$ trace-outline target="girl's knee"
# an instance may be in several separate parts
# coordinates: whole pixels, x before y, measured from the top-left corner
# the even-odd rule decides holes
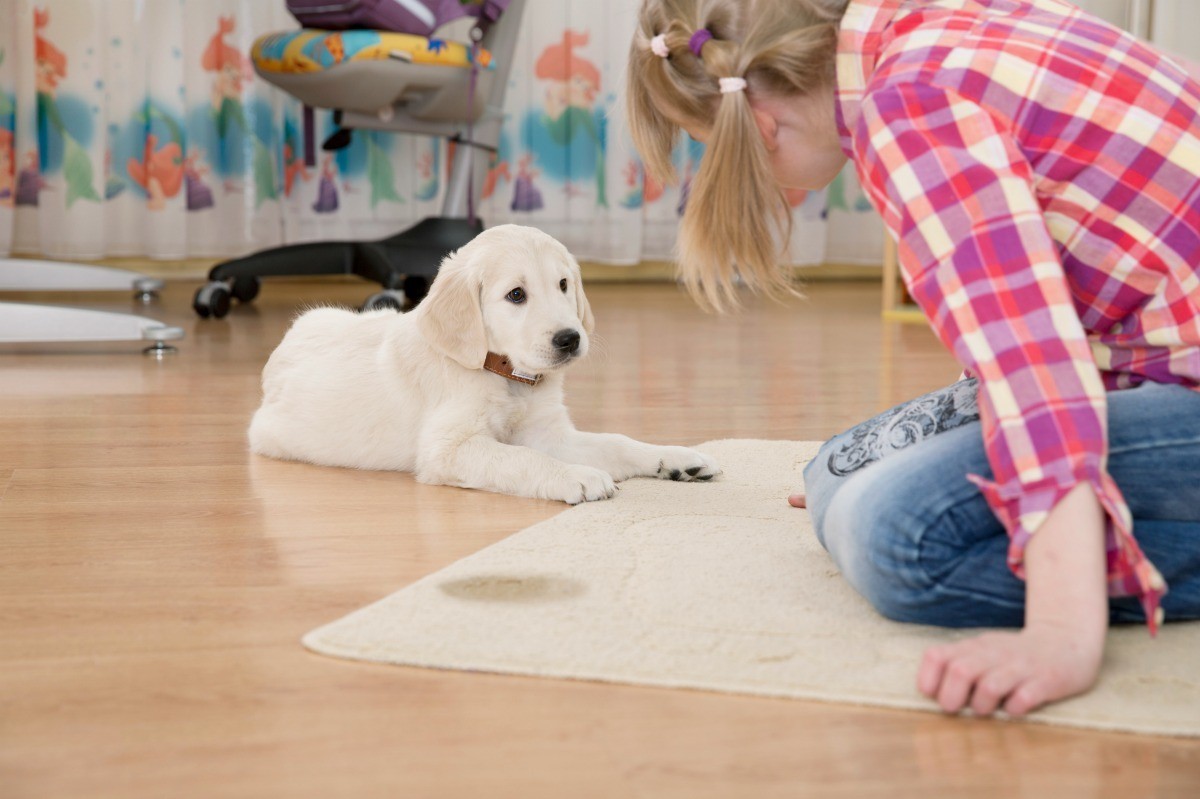
[[[922,550],[920,534],[913,535],[914,524],[895,519],[876,518],[856,536],[858,549],[853,555],[843,558],[843,574],[858,593],[864,597],[880,615],[892,621],[935,626],[975,626],[967,620],[971,612],[962,610],[964,597],[956,595],[940,582],[935,572],[940,564],[930,564]]]
[[[902,483],[889,479],[885,469],[881,466],[862,471],[844,484],[828,504],[819,536],[823,544],[848,581],[886,618],[904,621],[919,620],[920,609],[932,600],[932,585],[920,561],[919,546],[924,527],[919,513],[912,513],[912,497],[907,495]]]
[[[934,484],[899,458],[865,469],[843,484],[829,502],[823,521],[822,542],[850,584],[884,617],[896,621],[943,626],[971,626],[976,617],[998,624],[1009,624],[1013,604],[1006,595],[1013,589],[1005,561],[1006,537],[977,490],[964,480]],[[1017,585],[1015,594],[1022,595],[1021,586]]]
[[[831,454],[836,446],[837,438],[829,440],[822,446],[816,455],[805,467],[803,472],[806,506],[812,517],[818,539],[824,546],[823,531],[823,522],[833,497],[847,481],[831,474],[827,466]]]

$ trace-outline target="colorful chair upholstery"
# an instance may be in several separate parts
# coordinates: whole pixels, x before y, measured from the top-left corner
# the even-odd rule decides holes
[[[328,31],[304,29],[260,37],[251,52],[258,75],[291,94],[309,107],[333,109],[340,130],[324,144],[329,150],[346,144],[353,129],[368,129],[449,137],[457,142],[441,213],[386,239],[367,241],[337,241],[287,245],[218,264],[210,271],[209,280],[197,293],[192,306],[201,317],[223,317],[229,310],[231,297],[247,303],[257,295],[261,277],[351,273],[381,284],[384,290],[369,297],[363,307],[402,307],[422,299],[443,258],[482,231],[483,225],[471,212],[484,183],[488,158],[477,157],[476,150],[494,152],[499,142],[504,94],[526,0],[511,0],[507,10],[482,35],[475,64],[470,45],[438,38],[367,30]]]

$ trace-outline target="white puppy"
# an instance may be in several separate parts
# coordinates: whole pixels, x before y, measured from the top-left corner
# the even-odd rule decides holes
[[[445,259],[426,299],[407,315],[385,310],[360,314],[327,307],[301,314],[268,361],[263,374],[263,401],[249,428],[250,448],[258,454],[325,465],[414,472],[419,481],[579,503],[613,497],[614,482],[641,475],[677,480],[710,480],[721,471],[710,457],[688,448],[647,445],[622,435],[580,432],[571,422],[563,402],[563,368],[587,353],[594,320],[582,288],[579,265],[562,244],[534,228],[506,225],[489,229]]]

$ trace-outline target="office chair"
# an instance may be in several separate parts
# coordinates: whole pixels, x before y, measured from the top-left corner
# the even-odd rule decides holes
[[[339,129],[323,146],[333,150],[348,143],[352,130],[363,129],[443,136],[456,143],[442,212],[388,238],[369,241],[331,241],[280,246],[219,264],[210,271],[209,280],[196,294],[193,307],[201,317],[224,317],[232,299],[248,303],[258,294],[262,277],[343,274],[353,274],[381,284],[384,290],[368,297],[363,309],[413,306],[423,298],[443,258],[482,232],[483,224],[473,213],[486,174],[487,158],[475,158],[475,149],[496,152],[503,120],[503,101],[526,0],[511,0],[506,11],[483,32],[478,26],[472,31],[482,52],[473,67],[465,45],[437,39],[394,34],[418,41],[406,44],[406,50],[390,49],[382,32],[373,59],[328,59],[330,47],[339,52],[345,43],[324,38],[377,32],[304,30],[261,37],[253,47],[255,70],[263,79],[292,94],[310,108],[332,109]],[[457,58],[460,63],[429,63]],[[324,67],[321,57],[334,62]]]

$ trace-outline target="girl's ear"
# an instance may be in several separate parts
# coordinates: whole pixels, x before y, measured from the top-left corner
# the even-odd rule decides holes
[[[768,110],[754,107],[752,103],[751,108],[756,123],[768,152],[773,152],[778,149],[779,123],[775,116]]]

